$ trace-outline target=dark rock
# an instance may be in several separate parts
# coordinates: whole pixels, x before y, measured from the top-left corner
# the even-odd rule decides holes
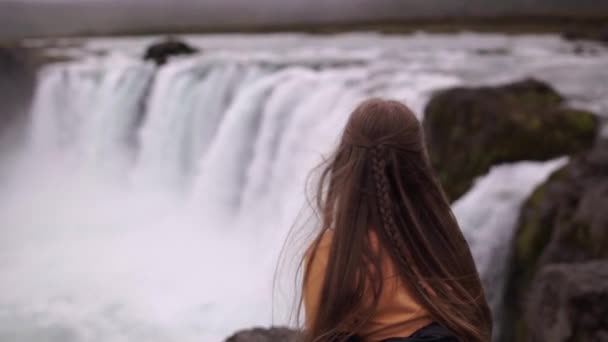
[[[509,50],[505,48],[480,48],[475,50],[477,54],[482,55],[505,55],[509,53]]]
[[[271,328],[255,328],[238,332],[227,339],[225,342],[295,342],[299,341],[300,334],[298,331],[287,328],[277,327]]]
[[[158,65],[162,65],[166,63],[169,57],[177,55],[192,54],[198,51],[198,50],[185,43],[181,41],[171,39],[165,41],[154,44],[147,48],[144,57],[145,60],[152,60]]]
[[[598,50],[597,46],[592,44],[587,44],[579,43],[573,46],[572,52],[577,55],[584,56],[594,56],[598,55],[600,51]]]
[[[575,341],[604,342],[608,341],[608,260],[581,263],[548,265],[538,275],[530,292],[526,306],[525,320],[533,329],[529,329],[528,341],[540,341],[562,342]]]
[[[563,155],[576,153],[589,148],[594,141],[598,127],[596,117],[589,112],[565,107],[563,98],[549,85],[533,79],[529,79],[503,86],[470,88],[458,87],[442,91],[434,95],[425,109],[424,127],[432,163],[449,198],[455,200],[467,191],[476,177],[486,173],[493,164],[523,160],[547,160]]]
[[[9,133],[15,133],[16,137],[24,135],[15,131],[25,122],[34,91],[36,69],[32,62],[27,50],[18,48],[0,48],[0,137],[4,138]]]
[[[594,149],[573,159],[563,168],[554,173],[545,183],[537,188],[523,206],[518,223],[514,241],[512,262],[506,285],[503,329],[505,336],[501,341],[526,341],[530,332],[537,329],[533,322],[524,318],[523,314],[530,309],[530,289],[536,286],[537,274],[548,265],[555,264],[581,263],[593,260],[608,260],[608,141],[600,141]]]
[[[583,29],[576,30],[572,30],[566,31],[562,33],[562,37],[567,40],[575,41],[578,40],[585,40],[596,41],[604,43],[608,43],[608,25],[607,27],[590,29],[582,30]]]
[[[573,30],[569,30],[562,33],[561,35],[564,39],[569,40],[579,40],[586,39],[589,35],[589,33],[582,31]]]

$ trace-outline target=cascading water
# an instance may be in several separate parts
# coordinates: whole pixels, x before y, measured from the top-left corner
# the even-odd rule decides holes
[[[584,88],[573,87],[569,79],[608,70],[607,54],[602,50],[595,56],[574,56],[571,45],[554,37],[507,37],[498,35],[394,36],[359,34],[319,37],[285,34],[268,39],[263,36],[189,36],[190,43],[206,48],[202,55],[172,60],[161,68],[142,62],[131,53],[141,51],[140,40],[90,40],[79,51],[77,60],[48,66],[41,73],[31,119],[31,144],[0,185],[0,341],[219,341],[239,328],[286,323],[287,305],[272,313],[273,275],[280,248],[305,201],[305,180],[310,170],[332,147],[351,109],[368,96],[390,96],[406,102],[419,114],[434,89],[461,84],[498,82],[530,74],[550,81],[576,101],[588,96]],[[453,207],[469,241],[494,307],[499,308],[504,268],[519,206],[533,188],[564,162],[559,160],[542,163],[525,162],[494,167]],[[584,101],[605,113],[607,104],[600,96]],[[585,87],[605,87],[594,75]],[[507,53],[479,54],[478,50],[506,49]],[[112,52],[107,56],[87,56],[88,50]]]
[[[153,67],[119,56],[113,56],[107,59],[75,65],[68,67],[50,68],[43,70],[38,93],[45,95],[37,97],[34,104],[32,128],[33,148],[58,153],[77,153],[82,160],[93,163],[116,162],[116,157],[123,156],[128,148],[129,143],[133,143],[132,134],[136,128],[145,92],[153,75]]]

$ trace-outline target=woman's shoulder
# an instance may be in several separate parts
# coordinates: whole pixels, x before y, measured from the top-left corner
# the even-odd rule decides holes
[[[319,247],[328,248],[330,247],[333,239],[334,233],[335,232],[331,229],[325,229],[321,234],[319,238]]]
[[[320,256],[323,257],[327,257],[333,238],[334,233],[331,229],[327,229],[321,232],[320,232],[318,236],[312,241],[306,251],[305,255],[306,259],[310,259],[312,257],[316,259]]]

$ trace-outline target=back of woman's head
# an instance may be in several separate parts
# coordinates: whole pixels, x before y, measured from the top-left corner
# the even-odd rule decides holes
[[[317,315],[309,322],[308,341],[340,341],[356,334],[372,315],[383,287],[382,258],[387,257],[392,261],[403,285],[407,286],[414,299],[427,309],[434,320],[450,329],[465,341],[489,342],[491,333],[491,316],[469,248],[452,213],[448,202],[432,171],[426,151],[422,127],[413,113],[404,105],[396,101],[372,99],[360,104],[351,115],[335,154],[324,164],[318,189],[317,200],[322,222],[322,231],[313,247],[308,263],[314,258],[314,252],[325,230],[331,229],[333,236]],[[370,240],[370,233],[377,237],[380,248],[375,247]]]

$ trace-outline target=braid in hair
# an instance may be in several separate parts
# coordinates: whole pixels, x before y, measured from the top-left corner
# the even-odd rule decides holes
[[[410,270],[409,265],[403,253],[408,253],[407,249],[403,241],[397,225],[392,207],[389,182],[386,168],[387,164],[386,157],[386,147],[379,145],[371,148],[371,155],[372,171],[374,178],[376,191],[377,203],[381,221],[385,228],[395,250],[395,255],[399,258],[398,262],[402,265],[405,270]]]
[[[386,174],[386,161],[383,155],[384,148],[380,146],[371,148],[372,170],[374,177],[378,207],[382,222],[390,232],[393,236],[395,226],[394,218],[392,214],[388,180]]]

